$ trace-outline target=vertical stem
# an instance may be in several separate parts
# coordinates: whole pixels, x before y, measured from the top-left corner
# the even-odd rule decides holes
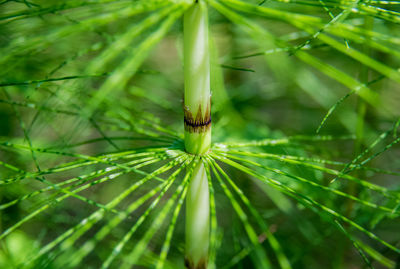
[[[184,98],[185,148],[188,153],[201,155],[206,153],[210,149],[211,141],[211,114],[210,91],[210,63],[208,35],[207,6],[201,1],[194,4],[184,15],[184,73],[185,89]]]
[[[209,197],[208,182],[206,172],[203,163],[200,161],[193,171],[193,175],[191,180],[186,201],[186,256],[185,263],[187,268],[192,269],[207,269],[209,242],[209,229],[210,224],[209,213]]]
[[[185,83],[184,104],[185,148],[189,154],[201,155],[205,154],[209,151],[211,143],[211,113],[210,90],[210,69],[207,8],[204,2],[200,0],[193,4],[184,14],[184,79]],[[200,161],[194,169],[190,183],[186,203],[186,254],[185,263],[187,268],[192,269],[207,269],[209,242],[210,217],[209,212],[210,208],[209,203],[209,193],[207,176],[203,163]]]

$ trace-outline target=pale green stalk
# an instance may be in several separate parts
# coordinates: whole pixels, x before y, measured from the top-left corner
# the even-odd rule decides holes
[[[209,150],[211,143],[211,128],[210,124],[206,124],[210,119],[210,111],[211,107],[210,102],[210,67],[208,33],[207,10],[206,5],[201,1],[189,8],[184,15],[184,76],[185,88],[184,99],[185,121],[185,148],[188,153],[197,154],[204,154]]]
[[[208,180],[203,162],[199,162],[193,172],[186,201],[186,266],[191,269],[194,268],[207,268],[209,243],[210,215]]]
[[[185,132],[185,151],[191,154],[200,155],[206,154],[210,150],[211,138],[210,65],[208,34],[208,29],[207,8],[205,3],[201,1],[197,1],[192,7],[188,9],[184,15],[184,70],[185,92],[184,96]],[[187,268],[207,268],[209,245],[210,215],[210,208],[208,182],[206,171],[203,162],[199,162],[194,169],[190,183],[186,201],[186,254],[185,263]]]

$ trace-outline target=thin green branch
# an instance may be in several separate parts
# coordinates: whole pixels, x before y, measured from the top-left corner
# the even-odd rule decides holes
[[[332,209],[320,203],[309,197],[302,194],[280,182],[271,178],[265,176],[245,166],[239,164],[226,158],[216,155],[212,155],[217,159],[245,173],[254,177],[284,193],[288,195],[307,207],[316,209],[329,215],[335,219],[345,222],[366,235],[372,239],[378,242],[392,250],[397,253],[400,253],[400,249],[384,240],[355,222]]]
[[[243,192],[237,186],[233,181],[219,165],[212,159],[210,159],[211,162],[223,176],[228,182],[238,195],[256,220],[258,224],[267,238],[275,254],[282,269],[287,269],[291,268],[290,262],[283,251],[279,243],[270,230],[267,226],[265,222],[260,215],[256,210]]]
[[[247,234],[250,241],[255,247],[255,252],[262,267],[263,268],[271,268],[270,262],[263,249],[259,241],[256,233],[249,221],[248,217],[234,197],[232,193],[227,186],[222,180],[212,160],[207,160],[213,172],[224,192],[230,201],[234,209],[242,223],[245,229]]]

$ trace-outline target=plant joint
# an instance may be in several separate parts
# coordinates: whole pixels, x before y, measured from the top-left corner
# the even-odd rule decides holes
[[[195,117],[194,118],[192,111],[191,113],[187,106],[183,106],[184,112],[184,130],[190,133],[203,133],[209,131],[211,127],[211,108],[210,110],[211,104],[210,106],[211,101],[209,100],[204,116],[203,115],[201,103],[199,106]]]

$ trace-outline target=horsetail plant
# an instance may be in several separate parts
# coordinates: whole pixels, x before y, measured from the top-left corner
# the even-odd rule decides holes
[[[400,263],[400,201],[398,160],[398,109],[400,73],[399,1],[275,0],[271,1],[209,0],[104,0],[16,1],[0,0],[0,75],[0,268],[187,268],[191,269],[234,268],[397,268]],[[213,144],[211,140],[211,88],[213,98]]]
[[[187,153],[198,155],[204,155],[210,150],[211,142],[211,105],[210,82],[210,58],[209,53],[207,8],[203,1],[198,1],[188,10],[184,13],[184,74],[185,80],[184,103],[183,105],[184,109],[185,149]],[[199,162],[193,173],[186,201],[186,266],[189,268],[207,268],[209,240],[209,198],[208,181],[203,163]]]

